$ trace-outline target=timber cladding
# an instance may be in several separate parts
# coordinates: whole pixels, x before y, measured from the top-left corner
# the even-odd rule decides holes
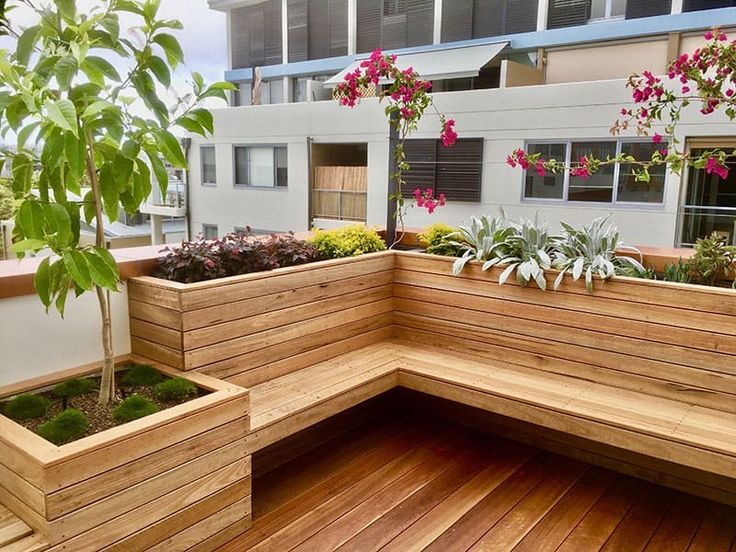
[[[566,278],[558,291],[541,291],[535,287],[521,288],[512,277],[505,285],[497,285],[500,269],[484,272],[473,262],[458,276],[451,276],[452,259],[420,254],[397,253],[395,261],[394,320],[396,337],[406,341],[427,342],[474,353],[477,357],[503,361],[544,371],[596,382],[609,386],[736,414],[736,293],[727,289],[618,277],[605,282],[596,280],[593,294],[587,292],[583,283]],[[550,290],[556,273],[547,277]]]
[[[249,387],[354,349],[391,337],[391,321],[393,309],[393,252],[383,252],[347,259],[334,260],[193,284],[181,284],[148,277],[134,278],[129,281],[129,303],[132,347],[133,352],[183,370],[196,370]]]
[[[80,440],[58,447],[4,417],[0,417],[0,502],[43,536],[53,551],[118,550],[160,550],[183,549],[225,529],[223,523],[243,531],[250,525],[251,465],[245,441],[249,428],[249,392],[201,374],[187,374],[187,378],[212,392],[194,400]],[[192,526],[198,527],[197,535],[192,534]]]

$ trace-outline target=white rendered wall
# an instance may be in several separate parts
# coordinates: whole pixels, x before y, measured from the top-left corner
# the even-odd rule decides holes
[[[98,361],[102,358],[99,310],[95,294],[87,293],[77,298],[69,295],[64,320],[53,310],[46,315],[43,306],[34,294],[0,299],[0,386]],[[121,285],[121,292],[112,294],[114,352],[116,356],[130,353],[130,341],[128,317],[127,290]]]
[[[215,137],[204,142],[217,144],[218,187],[212,188],[201,187],[197,144],[204,141],[194,136],[191,160],[191,200],[192,226],[195,231],[204,223],[217,223],[221,234],[246,224],[263,230],[307,230],[308,167],[307,138],[311,137],[315,142],[363,142],[368,144],[368,224],[384,225],[386,216],[386,187],[389,154],[388,129],[382,106],[374,99],[368,99],[352,110],[330,101],[220,109],[215,112]],[[676,175],[668,175],[664,205],[636,206],[531,202],[522,200],[523,172],[505,165],[507,154],[527,141],[610,139],[609,128],[631,96],[623,79],[434,94],[437,108],[456,120],[459,137],[484,137],[484,160],[481,203],[451,203],[430,217],[416,210],[410,213],[407,220],[409,226],[421,226],[440,220],[453,224],[466,222],[471,215],[496,213],[501,206],[512,216],[533,217],[536,211],[556,226],[560,219],[574,223],[588,221],[596,216],[611,214],[611,220],[619,226],[624,240],[643,245],[670,246],[674,244],[680,180]],[[232,144],[288,144],[289,190],[234,189],[232,185]],[[733,135],[733,125],[720,115],[704,119],[693,109],[679,127],[681,136]],[[438,117],[429,109],[415,137],[436,137],[440,131]]]

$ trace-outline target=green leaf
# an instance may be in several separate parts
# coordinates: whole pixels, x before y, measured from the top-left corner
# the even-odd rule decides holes
[[[119,191],[117,187],[113,170],[112,165],[108,163],[103,166],[99,173],[99,181],[105,213],[108,217],[111,223],[118,220],[119,210]]]
[[[45,257],[38,267],[34,276],[34,287],[36,292],[47,311],[51,303],[50,284],[50,262],[49,257]]]
[[[187,162],[180,144],[177,138],[169,132],[165,130],[162,130],[155,133],[156,140],[164,156],[174,167],[181,168],[187,168]]]
[[[30,199],[22,202],[18,212],[17,219],[22,231],[24,237],[34,239],[44,239],[44,214],[40,202]]]
[[[214,132],[214,124],[213,117],[212,113],[208,110],[203,108],[198,108],[192,110],[189,114],[193,117],[211,134]]]
[[[24,253],[28,251],[37,251],[44,248],[47,244],[44,240],[34,239],[23,239],[23,240],[13,243],[10,249],[12,252],[17,254]]]
[[[159,187],[164,195],[168,187],[168,173],[156,149],[154,148],[144,148],[148,157]]]
[[[107,249],[96,246],[94,246],[93,249],[98,256],[109,266],[114,273],[117,280],[120,279],[117,262],[111,253]]]
[[[28,156],[24,154],[18,154],[13,157],[11,170],[13,178],[13,191],[17,194],[22,195],[27,194],[30,190],[32,185],[33,165],[33,160]]]
[[[76,60],[71,56],[64,56],[56,64],[54,69],[57,81],[61,90],[65,91],[69,89],[78,69]]]
[[[20,149],[24,148],[26,142],[30,136],[40,125],[40,121],[37,121],[23,127],[18,133],[17,136],[17,147]]]
[[[71,249],[64,252],[62,256],[65,266],[72,280],[81,288],[89,291],[92,287],[92,281],[88,264],[85,257],[80,251]]]
[[[64,273],[60,278],[59,284],[59,292],[57,298],[55,302],[55,306],[57,310],[63,318],[64,314],[66,300],[68,293],[69,287],[71,283],[71,279],[68,273]]]
[[[57,126],[64,130],[72,132],[74,136],[78,136],[78,132],[76,115],[76,111],[74,105],[69,99],[64,98],[54,101],[47,101],[45,105],[48,118]]]
[[[60,14],[69,22],[73,22],[76,15],[76,0],[55,0],[56,3],[59,9]]]
[[[85,195],[83,199],[83,205],[84,219],[87,224],[91,224],[91,222],[95,219],[96,213],[94,201],[94,196],[92,191],[88,191]]]
[[[89,105],[85,110],[81,116],[86,119],[91,118],[100,113],[106,110],[117,110],[116,106],[110,102],[105,100],[98,100]]]
[[[60,247],[70,246],[73,239],[70,215],[63,205],[56,203],[43,205],[43,211],[47,226],[50,234],[55,234],[56,238],[56,245]]]
[[[132,160],[127,158],[121,154],[117,154],[113,163],[113,172],[115,184],[118,192],[125,192],[128,186],[128,183],[132,175],[134,164]]]
[[[89,267],[92,282],[97,286],[115,291],[118,291],[118,275],[102,257],[98,255],[97,249],[83,251]]]
[[[133,175],[134,181],[133,194],[136,200],[140,204],[150,196],[152,187],[151,182],[151,174],[148,165],[141,159],[136,159],[137,170]]]
[[[176,124],[181,127],[190,132],[198,134],[206,138],[207,133],[199,121],[190,115],[184,115],[176,120]]]
[[[137,3],[131,0],[118,0],[116,4],[116,8],[120,11],[124,11],[136,14],[142,16],[144,15],[143,11]]]
[[[138,142],[129,139],[124,142],[122,146],[121,151],[122,155],[128,159],[132,160],[136,159],[140,151],[140,145]]]
[[[147,66],[156,77],[161,84],[168,88],[171,84],[171,76],[170,71],[164,60],[157,56],[151,56],[147,62]]]
[[[18,39],[15,55],[16,55],[16,60],[22,65],[28,65],[33,49],[39,35],[41,27],[37,25],[28,28],[22,33]]]
[[[89,66],[98,71],[107,77],[117,82],[121,82],[121,78],[118,72],[112,64],[102,57],[94,56],[88,56],[83,64]]]
[[[69,168],[71,177],[78,182],[81,178],[85,170],[85,143],[83,139],[79,139],[70,132],[65,133],[64,142],[65,155]],[[79,189],[78,185],[73,184],[69,187],[73,189]]]
[[[152,38],[153,42],[159,45],[163,49],[169,64],[175,69],[179,63],[183,63],[183,53],[180,45],[177,39],[172,35],[165,33],[159,33]]]
[[[118,15],[114,13],[110,13],[100,21],[100,25],[110,34],[111,39],[115,42],[117,42],[119,38],[120,32],[119,20]]]

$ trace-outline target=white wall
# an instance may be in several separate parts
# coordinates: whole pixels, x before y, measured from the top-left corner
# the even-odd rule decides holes
[[[198,230],[202,222],[218,223],[221,233],[246,224],[257,228],[298,231],[306,229],[308,187],[307,136],[318,142],[364,142],[368,144],[368,224],[385,224],[388,159],[388,129],[382,106],[374,99],[368,99],[352,110],[330,101],[295,104],[227,108],[215,111],[215,138],[205,141],[217,144],[218,182],[217,189],[200,186],[198,150],[196,144],[203,141],[195,137],[192,150],[191,205],[193,228]],[[461,137],[481,137],[485,140],[481,203],[451,203],[430,217],[416,210],[408,215],[408,226],[421,226],[440,220],[453,224],[465,222],[471,215],[494,213],[502,206],[511,216],[533,217],[536,211],[556,225],[561,219],[574,223],[587,221],[596,216],[611,214],[612,221],[620,226],[623,240],[643,245],[670,246],[674,244],[680,180],[676,175],[668,175],[664,205],[643,207],[593,204],[539,203],[522,201],[523,172],[505,165],[506,155],[529,140],[610,139],[609,129],[621,110],[631,100],[624,79],[434,94],[434,100],[440,110],[457,121],[457,131]],[[233,189],[232,182],[232,143],[258,143],[289,144],[289,189],[276,191]],[[682,136],[733,135],[733,125],[718,115],[704,119],[695,110],[679,125]],[[438,116],[429,109],[415,137],[437,137],[439,132]]]
[[[64,320],[54,310],[46,314],[43,307],[36,295],[29,295],[0,299],[0,386],[97,361],[102,358],[99,311],[95,294],[87,293],[77,298],[69,295]],[[127,290],[123,285],[120,293],[112,294],[113,334],[115,356],[130,353],[130,341],[128,317]]]

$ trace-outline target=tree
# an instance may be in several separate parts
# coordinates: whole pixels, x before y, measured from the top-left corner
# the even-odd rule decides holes
[[[156,90],[171,88],[171,73],[183,60],[182,48],[170,30],[182,29],[180,21],[157,18],[159,0],[96,0],[91,8],[79,13],[76,0],[55,0],[43,6],[36,0],[18,0],[14,3],[32,9],[37,23],[21,31],[8,24],[8,33],[18,39],[14,53],[0,51],[0,130],[5,137],[10,130],[17,135],[17,149],[3,151],[0,163],[10,163],[13,194],[20,202],[15,219],[13,251],[20,256],[48,248],[55,254],[42,260],[33,280],[38,295],[47,310],[53,304],[62,315],[70,288],[77,295],[94,290],[99,304],[104,356],[99,399],[104,405],[115,398],[110,292],[117,291],[120,278],[114,258],[105,247],[104,216],[115,222],[121,209],[133,214],[150,193],[154,176],[164,195],[168,184],[164,160],[181,169],[186,166],[185,154],[171,130],[177,127],[203,135],[213,132],[213,116],[199,104],[207,97],[225,98],[229,84],[219,82],[207,87],[199,74],[192,74],[192,90],[168,109]],[[95,245],[80,247],[80,217],[96,226]],[[119,16],[124,12],[135,18],[138,24],[131,30],[132,38],[121,37]],[[81,184],[86,174],[91,189],[84,191]],[[37,188],[32,190],[32,175],[38,171]],[[81,202],[71,200],[72,194],[84,197]]]
[[[368,59],[362,62],[359,67],[345,75],[344,82],[339,83],[335,90],[335,97],[342,106],[354,107],[367,91],[380,88],[382,81],[389,81],[378,94],[379,101],[387,100],[385,112],[390,124],[398,132],[398,138],[393,154],[396,165],[396,171],[392,176],[398,192],[388,199],[396,202],[395,216],[401,230],[394,236],[387,236],[392,242],[391,247],[400,242],[404,227],[404,218],[411,205],[426,209],[431,215],[437,207],[445,205],[445,197],[440,193],[436,198],[432,186],[422,190],[418,188],[413,192],[413,203],[407,203],[401,191],[405,181],[402,174],[411,168],[406,161],[404,149],[405,140],[416,129],[427,108],[432,107],[440,118],[441,128],[440,137],[444,147],[451,147],[456,142],[457,134],[454,129],[455,121],[437,110],[430,95],[431,83],[420,78],[413,68],[401,69],[396,65],[397,55],[384,55],[380,49],[376,49]]]
[[[622,118],[615,121],[610,131],[614,136],[632,127],[638,136],[649,136],[654,124],[663,124],[665,137],[656,132],[651,136],[653,143],[662,146],[655,148],[650,159],[638,159],[626,154],[600,160],[592,156],[585,156],[568,164],[560,160],[545,159],[539,154],[530,154],[522,149],[514,150],[506,159],[511,167],[532,168],[542,177],[548,172],[557,173],[569,170],[571,175],[586,179],[606,165],[625,163],[631,166],[637,181],[649,182],[651,167],[666,165],[677,175],[688,164],[725,179],[729,170],[725,163],[736,156],[736,150],[726,151],[721,149],[707,150],[695,156],[681,147],[674,133],[684,111],[693,104],[700,105],[700,115],[709,116],[722,110],[731,122],[736,120],[736,40],[730,41],[725,33],[716,28],[705,33],[706,45],[690,54],[684,53],[670,63],[667,75],[669,83],[648,71],[632,75],[626,85],[631,89],[634,108],[622,107],[620,114]]]

